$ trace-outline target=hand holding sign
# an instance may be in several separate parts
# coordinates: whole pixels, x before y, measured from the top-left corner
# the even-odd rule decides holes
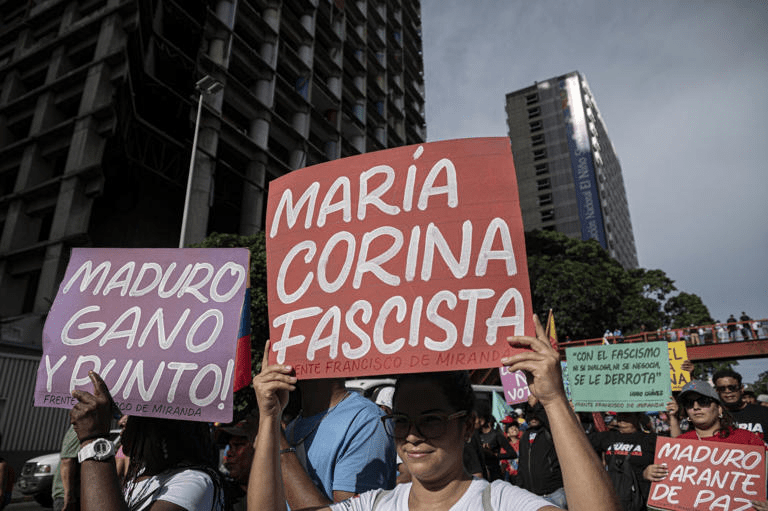
[[[254,389],[261,417],[267,417],[280,418],[284,409],[288,402],[289,392],[295,390],[296,377],[292,376],[293,368],[288,365],[269,365],[268,358],[271,341],[266,342],[261,371],[253,380]]]
[[[532,394],[545,406],[559,399],[566,400],[560,372],[560,365],[559,354],[551,345],[543,327],[537,316],[533,315],[536,337],[518,336],[509,337],[507,340],[510,345],[517,347],[529,347],[532,351],[524,351],[509,357],[502,358],[501,362],[504,366],[508,366],[510,371],[523,370],[528,373],[528,385]]]
[[[108,435],[110,427],[112,406],[112,399],[109,390],[102,379],[97,373],[90,371],[88,375],[93,385],[94,394],[81,390],[73,390],[72,395],[78,402],[73,408],[70,413],[71,422],[80,442],[91,439]]]
[[[531,307],[523,231],[513,161],[507,137],[434,142],[363,154],[302,169],[270,182],[267,222],[267,271],[272,362],[291,364],[301,379],[383,375],[428,371],[487,368],[512,351],[498,341],[510,335],[533,334],[525,320]]]
[[[669,472],[668,468],[666,464],[651,464],[646,467],[643,472],[643,478],[650,481],[654,482],[663,480],[667,476]]]

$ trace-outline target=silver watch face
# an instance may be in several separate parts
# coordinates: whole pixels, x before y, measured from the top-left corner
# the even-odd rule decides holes
[[[101,461],[113,455],[114,450],[113,445],[109,440],[102,438],[96,440],[93,444],[94,455],[94,459]]]

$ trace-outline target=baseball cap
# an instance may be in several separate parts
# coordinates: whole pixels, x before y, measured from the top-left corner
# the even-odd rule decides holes
[[[714,399],[717,403],[722,403],[719,396],[709,383],[701,380],[691,380],[682,388],[680,393],[678,396],[678,400],[682,399],[686,394],[695,393]]]
[[[511,416],[510,415],[506,415],[500,422],[504,424],[517,423],[517,420]]]
[[[761,394],[755,399],[759,402],[763,403],[767,403],[768,401],[768,394]]]
[[[218,427],[219,430],[234,436],[242,436],[247,437],[250,441],[254,440],[258,432],[258,424],[259,422],[258,411],[254,411],[243,419],[235,423],[222,425]]]
[[[375,401],[376,404],[385,406],[391,409],[393,406],[394,386],[385,386],[380,389],[377,394]]]

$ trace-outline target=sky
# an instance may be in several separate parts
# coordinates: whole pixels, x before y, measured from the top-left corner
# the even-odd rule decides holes
[[[768,1],[752,0],[678,2],[647,0],[640,2],[541,0],[422,0],[422,25],[428,141],[468,137],[507,136],[505,94],[575,70],[585,75],[621,164],[640,267],[665,271],[679,290],[699,295],[716,321],[745,312],[753,318],[768,318],[768,137]],[[739,363],[746,382],[753,381],[757,373],[768,370],[768,359]]]

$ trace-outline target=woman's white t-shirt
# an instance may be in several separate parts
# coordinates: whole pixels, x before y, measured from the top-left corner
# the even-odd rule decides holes
[[[161,500],[173,503],[189,511],[211,511],[214,495],[214,485],[209,475],[199,470],[185,469],[172,469],[137,482],[135,486],[129,484],[126,499],[130,511],[140,511],[145,509],[157,500]],[[222,506],[217,506],[218,510]]]
[[[505,510],[516,511],[535,511],[545,506],[551,506],[551,503],[538,496],[518,487],[502,481],[494,481],[491,485],[490,501],[492,509],[499,511]],[[473,479],[469,487],[462,497],[448,511],[483,511],[482,496],[483,491],[489,484],[485,479]],[[377,505],[376,511],[408,511],[408,499],[412,483],[405,483],[396,486],[393,490],[381,497]],[[384,490],[373,490],[345,501],[331,505],[331,511],[370,511],[377,494]]]

